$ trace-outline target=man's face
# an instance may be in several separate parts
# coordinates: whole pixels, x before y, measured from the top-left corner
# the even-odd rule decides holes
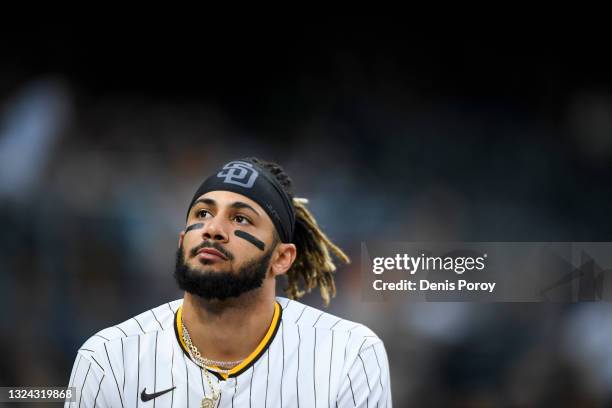
[[[244,196],[236,193],[224,191],[211,191],[199,197],[189,211],[185,232],[181,233],[177,255],[175,275],[180,288],[206,299],[224,299],[237,296],[261,286],[267,275],[270,259],[276,243],[273,224],[268,216],[258,204]]]

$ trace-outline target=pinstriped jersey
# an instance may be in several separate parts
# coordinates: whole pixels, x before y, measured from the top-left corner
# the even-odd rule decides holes
[[[392,407],[387,354],[382,341],[366,326],[343,319],[293,300],[277,296],[273,320],[266,334],[256,349],[240,365],[235,367],[226,375],[212,371],[209,377],[220,393],[215,407],[320,407]],[[190,356],[179,331],[183,300],[179,299],[156,307],[115,326],[109,327],[90,337],[78,351],[68,384],[76,388],[76,400],[64,407],[113,407],[117,408],[152,407],[200,407],[203,396],[213,394],[206,376]]]

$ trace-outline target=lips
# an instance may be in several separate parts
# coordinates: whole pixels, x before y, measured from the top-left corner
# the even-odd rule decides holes
[[[197,254],[200,259],[204,259],[212,261],[215,261],[226,260],[226,257],[220,252],[215,249],[211,248],[203,248],[197,252]]]

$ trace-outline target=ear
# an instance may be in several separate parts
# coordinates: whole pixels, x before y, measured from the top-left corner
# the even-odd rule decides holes
[[[179,249],[182,246],[184,237],[185,236],[185,232],[186,231],[182,230],[179,235],[178,246]]]
[[[290,243],[279,243],[275,251],[271,264],[271,269],[273,276],[276,276],[284,274],[289,270],[296,258],[297,251],[295,245]]]

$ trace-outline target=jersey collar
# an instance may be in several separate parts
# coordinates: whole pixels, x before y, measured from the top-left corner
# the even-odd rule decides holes
[[[214,368],[208,371],[215,375],[221,380],[225,380],[228,378],[238,376],[252,366],[263,354],[267,349],[273,340],[277,332],[280,325],[282,314],[282,308],[279,303],[275,300],[273,319],[266,333],[260,342],[247,358],[240,364],[231,369],[227,375],[226,374],[214,371]],[[177,340],[184,353],[191,359],[191,356],[182,336],[182,304],[175,313],[174,324],[174,329]]]

